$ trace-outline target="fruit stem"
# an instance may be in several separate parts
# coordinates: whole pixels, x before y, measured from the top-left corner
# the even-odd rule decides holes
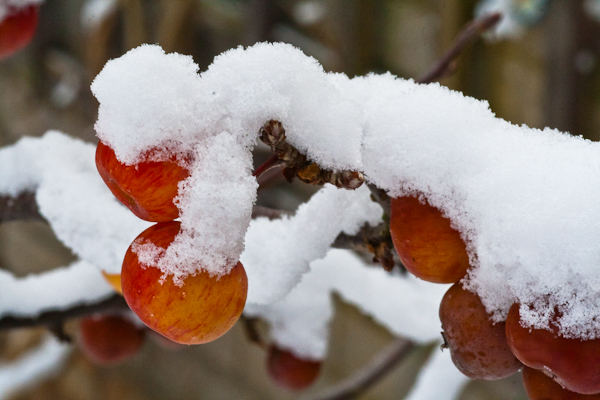
[[[256,168],[253,174],[256,178],[260,178],[259,177],[273,168],[277,167],[283,163],[279,161],[278,155],[272,154],[263,164]]]

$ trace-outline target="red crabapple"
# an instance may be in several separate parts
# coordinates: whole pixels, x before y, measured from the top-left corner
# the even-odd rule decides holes
[[[305,389],[313,384],[318,377],[322,363],[319,361],[304,359],[297,356],[291,352],[272,345],[269,349],[267,359],[267,367],[269,375],[273,381],[277,385],[287,389],[297,391]]]
[[[600,394],[590,395],[579,394],[563,388],[551,378],[542,372],[532,368],[524,367],[523,370],[523,381],[525,389],[530,400],[600,400]]]
[[[522,366],[518,359],[511,353],[506,340],[504,323],[493,323],[490,319],[488,314],[478,295],[462,288],[460,284],[456,283],[447,291],[442,300],[439,313],[446,343],[450,350],[453,362],[462,373],[471,378],[489,380],[500,379],[508,376],[519,370]]]
[[[178,163],[175,157],[165,161],[143,161],[135,165],[126,165],[118,160],[113,150],[100,141],[96,151],[96,162],[97,168],[102,178],[116,198],[133,212],[137,216],[142,219],[153,222],[164,222],[173,220],[179,217],[179,210],[173,201],[178,193],[178,183],[189,176],[189,170]]]
[[[38,22],[38,5],[31,5],[23,8],[9,8],[8,14],[0,23],[0,60],[7,58],[30,43],[35,33]]]
[[[242,264],[238,262],[228,275],[219,276],[211,276],[203,270],[185,278],[182,285],[178,286],[169,275],[163,279],[163,272],[155,266],[145,266],[141,264],[131,245],[125,254],[121,275],[121,282],[124,297],[129,306],[148,327],[177,343],[186,344],[199,344],[212,341],[226,333],[235,323],[244,309],[247,293],[247,277]],[[150,243],[165,250],[173,241],[180,230],[180,222],[172,221],[155,224],[140,234],[133,243]]]
[[[145,329],[135,326],[132,322],[121,316],[115,315],[104,315],[88,317],[81,320],[80,327],[81,348],[84,354],[92,361],[101,365],[117,364],[133,356],[138,352],[142,345],[144,340]]]
[[[543,371],[553,376],[553,379],[563,387],[574,392],[584,394],[593,394],[600,393],[600,339],[591,340],[571,339],[559,335],[557,326],[551,323],[551,330],[528,328],[521,326],[520,304],[514,304],[509,311],[506,322],[506,334],[509,346],[517,358],[526,366]]]

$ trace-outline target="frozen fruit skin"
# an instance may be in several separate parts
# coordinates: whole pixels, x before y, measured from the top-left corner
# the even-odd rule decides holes
[[[35,33],[37,27],[39,10],[37,5],[32,5],[18,9],[9,9],[9,14],[0,23],[0,60],[7,58],[30,43]]]
[[[504,323],[492,323],[479,297],[475,294],[464,289],[457,282],[447,291],[442,300],[439,313],[446,343],[450,350],[453,362],[460,371],[467,376],[474,379],[494,380],[506,377],[519,370],[522,366],[518,359],[512,354],[506,341]]]
[[[121,282],[124,297],[129,306],[148,327],[177,343],[186,344],[199,344],[212,341],[226,333],[236,322],[244,309],[247,293],[247,277],[242,264],[238,262],[228,275],[212,276],[203,271],[185,278],[182,286],[176,285],[170,276],[165,277],[159,268],[151,266],[141,266],[137,255],[130,246],[125,256],[121,274]],[[140,234],[136,240],[140,243],[151,243],[166,250],[180,230],[180,222],[172,221],[157,224],[152,226]]]
[[[312,385],[318,378],[322,362],[318,361],[303,359],[290,352],[273,345],[269,349],[267,360],[267,367],[269,375],[273,381],[279,386],[289,390],[298,391],[303,390]]]
[[[144,341],[144,330],[134,325],[132,322],[121,316],[115,315],[105,315],[103,316],[94,316],[82,319],[80,323],[81,347],[84,354],[93,362],[102,365],[113,365],[129,359],[139,351]]]
[[[118,200],[127,207],[137,216],[142,219],[153,222],[164,222],[173,220],[179,217],[179,210],[173,201],[178,194],[178,183],[189,176],[188,169],[178,164],[175,157],[167,161],[149,161],[141,162],[135,165],[125,165],[118,160],[113,149],[101,142],[97,145],[96,156],[96,165],[101,177]]]
[[[576,393],[563,388],[553,380],[542,372],[532,368],[524,367],[523,370],[523,381],[525,389],[530,400],[600,400],[600,394],[596,394],[588,395]]]
[[[415,197],[406,197],[392,198],[391,203],[390,232],[395,249],[406,269],[416,276],[424,280],[435,283],[456,283],[465,276],[469,267],[469,260],[465,244],[458,231],[452,228],[449,219],[444,217],[440,211],[426,203],[422,203]]]
[[[509,346],[514,354],[525,365],[535,369],[542,370],[554,376],[553,379],[566,389],[580,394],[593,394],[600,393],[600,339],[592,340],[569,339],[558,335],[558,327],[551,325],[552,331],[541,329],[533,329],[522,327],[520,323],[519,304],[514,304],[509,311],[506,322],[506,334]]]

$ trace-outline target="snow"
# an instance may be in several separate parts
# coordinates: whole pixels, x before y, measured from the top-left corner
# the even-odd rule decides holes
[[[15,277],[8,271],[0,270],[0,286],[2,290],[0,294],[0,316],[35,317],[45,311],[66,309],[78,305],[97,302],[112,295],[114,291],[102,277],[99,269],[83,261],[78,261],[66,267],[56,269],[35,275],[30,275],[20,278]]]
[[[0,364],[0,399],[5,399],[12,398],[18,391],[31,386],[42,380],[53,377],[59,373],[67,358],[70,353],[71,346],[60,343],[54,338],[48,335],[39,347],[31,351],[10,364]]]
[[[302,275],[309,271],[309,262],[325,257],[331,245],[341,231],[354,235],[365,222],[374,225],[381,221],[382,210],[380,206],[370,200],[368,188],[362,187],[355,191],[340,190],[332,186],[325,186],[306,203],[301,205],[294,216],[273,220],[259,218],[252,221],[245,238],[246,248],[240,260],[245,267],[248,277],[248,303],[267,304],[280,300],[300,281]]]
[[[151,224],[137,218],[116,200],[99,176],[94,159],[95,146],[73,138],[56,131],[50,131],[40,138],[23,138],[15,144],[0,149],[0,194],[13,196],[23,191],[35,191],[37,204],[42,215],[50,224],[56,236],[80,258],[110,273],[120,273],[123,257],[131,242]]]
[[[339,213],[332,209],[311,215],[312,224],[303,223],[299,232],[290,218],[275,223],[259,220],[249,225],[249,205],[255,201],[255,186],[245,179],[250,175],[249,150],[254,146],[259,127],[273,117],[283,122],[289,142],[324,167],[336,170],[352,169],[364,171],[368,181],[388,191],[392,196],[419,195],[448,216],[467,244],[473,268],[465,284],[479,295],[496,320],[502,320],[513,301],[533,306],[526,315],[526,324],[540,327],[548,325],[554,306],[563,314],[559,321],[562,333],[571,337],[593,338],[600,332],[600,283],[596,272],[600,249],[594,241],[600,232],[600,224],[593,223],[599,211],[598,194],[600,161],[598,144],[549,129],[543,131],[513,125],[494,116],[487,104],[435,84],[421,85],[386,74],[351,79],[341,74],[326,74],[317,62],[289,45],[262,43],[247,49],[237,48],[218,56],[208,70],[198,75],[190,57],[164,54],[157,46],[143,46],[108,64],[92,84],[101,105],[97,128],[100,138],[113,147],[125,162],[135,162],[146,150],[155,148],[178,152],[201,149],[207,154],[219,153],[233,161],[226,174],[221,162],[201,163],[180,195],[183,225],[191,217],[196,227],[207,221],[207,226],[226,230],[208,246],[216,251],[209,255],[198,238],[205,236],[191,228],[184,232],[177,253],[189,261],[194,258],[209,271],[227,271],[227,264],[241,252],[240,242],[230,243],[227,238],[241,238],[248,229],[242,262],[264,266],[248,266],[250,283],[249,302],[266,303],[277,301],[299,281],[309,262],[322,256],[337,231]],[[209,195],[217,175],[228,194],[227,204]],[[167,260],[167,270],[177,274],[178,267]],[[318,246],[308,244],[314,234],[320,237]],[[231,144],[217,150],[219,137]],[[271,236],[256,232],[272,230]],[[194,200],[208,198],[208,203]]]
[[[549,6],[550,0],[481,0],[477,5],[475,11],[475,17],[482,17],[494,13],[502,13],[502,18],[498,24],[484,35],[489,39],[495,40],[508,39],[520,39],[527,28],[538,23],[545,15]]]
[[[17,10],[27,7],[31,5],[37,5],[41,4],[44,0],[0,0],[0,22],[2,22],[5,18],[13,13]]]
[[[470,380],[456,369],[453,365],[449,351],[441,351],[438,349],[434,349],[432,354],[420,372],[416,382],[404,400],[434,400],[443,399],[452,400],[457,399],[466,385]]]
[[[98,26],[103,20],[117,9],[118,4],[116,0],[86,0],[81,11],[81,22],[83,29],[90,30],[97,28]]]
[[[475,17],[481,17],[498,12],[502,14],[502,18],[498,24],[488,32],[489,37],[496,39],[513,39],[521,37],[525,29],[514,16],[513,5],[516,0],[483,0],[476,6]]]
[[[327,293],[336,291],[395,333],[416,340],[433,340],[438,336],[437,305],[446,287],[427,284],[412,277],[393,276],[342,257],[323,268],[320,263],[339,232],[355,233],[365,223],[378,224],[383,210],[370,200],[367,188],[349,192],[326,185],[290,218],[249,220],[258,185],[251,175],[251,151],[262,123],[275,117],[283,123],[290,142],[322,166],[336,170],[353,169],[363,171],[368,180],[393,196],[418,195],[443,211],[466,242],[472,266],[464,285],[478,293],[496,320],[503,320],[512,302],[521,302],[526,325],[547,327],[555,308],[562,312],[558,322],[564,336],[588,338],[600,337],[600,279],[597,272],[600,202],[600,144],[553,130],[539,130],[513,125],[495,117],[488,104],[435,84],[421,85],[386,74],[354,78],[324,72],[316,61],[287,44],[260,44],[248,49],[236,48],[223,54],[201,75],[190,57],[164,53],[158,46],[143,46],[108,64],[93,83],[93,90],[100,102],[98,136],[114,148],[123,163],[136,163],[150,150],[158,150],[159,157],[191,155],[189,180],[182,182],[177,204],[181,212],[182,232],[157,265],[179,280],[201,268],[219,276],[240,257],[249,277],[248,311],[271,320],[276,340],[285,348],[299,342],[297,352],[320,358],[326,350],[326,327],[332,313]],[[149,224],[135,217],[114,199],[96,173],[92,146],[53,131],[38,139],[27,138],[0,150],[0,193],[14,195],[25,190],[35,191],[38,206],[58,236],[82,260],[108,272],[117,272],[127,247]],[[290,310],[306,329],[290,324],[284,315]],[[37,304],[21,312],[34,312]]]
[[[333,306],[329,293],[336,292],[347,302],[356,306],[364,313],[369,316],[396,335],[423,344],[439,340],[441,328],[438,316],[439,305],[443,296],[449,285],[438,285],[422,281],[410,275],[391,274],[378,267],[368,266],[358,257],[349,250],[331,249],[324,258],[311,262],[310,269],[284,299],[265,305],[248,303],[244,312],[251,316],[259,316],[270,323],[272,339],[279,347],[287,349],[304,358],[313,359],[322,359],[326,356],[328,337],[328,325],[333,314]]]

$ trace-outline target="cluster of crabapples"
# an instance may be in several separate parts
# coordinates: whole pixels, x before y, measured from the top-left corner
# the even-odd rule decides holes
[[[96,165],[101,176],[116,198],[140,218],[156,223],[138,236],[125,254],[119,281],[117,276],[108,277],[122,294],[130,308],[148,327],[175,342],[183,344],[201,344],[217,339],[229,330],[241,315],[245,304],[247,292],[247,276],[240,262],[228,274],[220,277],[210,275],[203,270],[184,278],[182,283],[175,282],[169,277],[163,278],[163,273],[159,268],[141,263],[135,248],[135,244],[150,244],[166,250],[180,232],[179,210],[173,202],[178,193],[178,184],[189,176],[189,170],[174,157],[164,161],[142,161],[135,165],[126,165],[117,159],[114,150],[100,141],[96,153]]]
[[[36,30],[38,22],[38,5],[33,4],[22,7],[9,7],[8,12],[2,21],[0,21],[0,60],[7,58],[23,48],[31,42]]]
[[[493,323],[478,295],[464,289],[460,283],[469,270],[469,260],[465,245],[458,231],[452,228],[450,220],[444,217],[440,211],[415,197],[400,197],[391,200],[390,231],[395,248],[406,269],[421,279],[437,283],[453,283],[442,299],[439,312],[445,344],[450,350],[453,362],[460,371],[471,378],[489,380],[504,378],[523,368],[523,382],[529,398],[533,400],[600,399],[600,339],[584,340],[564,337],[560,335],[556,326],[551,326],[552,331],[522,326],[520,315],[520,304],[513,304],[504,323]]]

